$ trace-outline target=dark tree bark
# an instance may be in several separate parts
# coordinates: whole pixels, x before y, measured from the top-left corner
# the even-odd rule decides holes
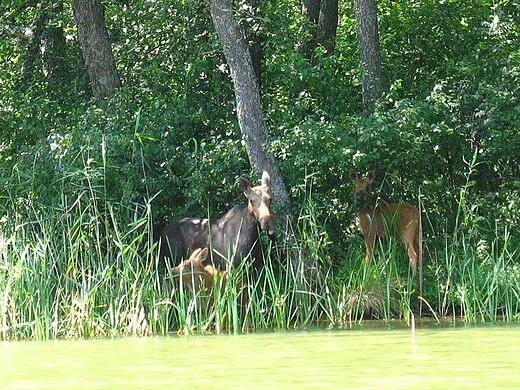
[[[32,36],[28,45],[27,52],[22,65],[21,77],[19,81],[19,86],[22,91],[24,91],[30,86],[30,82],[34,74],[41,52],[41,45],[43,37],[45,25],[47,24],[48,14],[41,9],[37,14]]]
[[[320,11],[320,6],[321,0],[302,0],[302,18],[299,33],[299,38],[297,46],[298,52],[304,55],[309,60],[311,60],[317,45],[318,26]]]
[[[64,30],[58,22],[58,17],[63,11],[63,1],[58,1],[52,4],[51,15],[54,19],[51,24],[44,33],[45,48],[43,56],[44,68],[48,78],[49,78],[49,84],[55,94],[60,95],[66,86],[63,84],[71,81],[66,76],[69,70],[67,65],[66,56],[66,40]]]
[[[338,0],[321,0],[318,25],[317,43],[325,48],[327,55],[332,55],[335,50],[336,37],[338,21]]]
[[[318,46],[324,46],[327,55],[332,55],[335,49],[336,35],[338,20],[338,0],[302,0],[302,19],[299,34],[299,40],[297,46],[297,50],[304,55],[307,59],[312,60],[315,51]]]
[[[99,101],[113,94],[117,88],[121,85],[116,66],[116,62],[113,54],[108,32],[105,22],[105,16],[104,9],[100,0],[73,0],[73,7],[74,17],[77,23],[78,37],[82,50],[93,93]]]
[[[251,57],[253,68],[259,88],[261,88],[262,83],[261,74],[262,50],[261,42],[261,38],[256,28],[257,18],[256,18],[258,10],[259,4],[259,0],[249,0],[249,4],[252,11],[252,15],[250,15],[250,22],[246,22],[245,28],[248,32],[249,49]]]
[[[235,19],[231,0],[209,0],[210,10],[215,28],[223,47],[225,57],[230,70],[232,80],[234,85],[238,122],[244,138],[246,148],[251,165],[256,170],[269,172],[272,180],[271,187],[272,194],[279,208],[278,216],[285,220],[289,216],[290,200],[284,181],[272,155],[267,153],[264,146],[268,140],[268,130],[261,109],[259,88],[254,74],[252,62],[245,38]]]
[[[63,12],[63,1],[57,0],[41,6],[31,3],[32,7],[38,8],[33,29],[23,33],[19,37],[28,41],[27,51],[24,60],[20,79],[18,81],[18,88],[25,92],[33,83],[35,79],[46,80],[47,84],[48,96],[52,99],[60,100],[66,96],[65,90],[71,88],[69,69],[66,59],[67,55],[67,44],[63,27],[61,26],[60,17]]]
[[[382,94],[382,74],[377,15],[377,5],[375,0],[355,0],[355,7],[358,35],[358,39],[361,63],[362,71],[362,88],[363,100],[368,113],[373,112],[375,104],[380,98]]]

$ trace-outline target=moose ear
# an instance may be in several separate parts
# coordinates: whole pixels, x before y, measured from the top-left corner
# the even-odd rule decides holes
[[[201,263],[205,261],[207,257],[208,253],[208,249],[207,247],[205,248],[198,248],[194,251],[193,252],[189,259],[192,263],[201,266]]]
[[[269,190],[271,183],[271,179],[269,173],[265,171],[264,170],[262,176],[261,180],[262,186],[266,187],[267,189],[268,190]]]
[[[246,197],[248,196],[251,190],[249,181],[242,177],[239,177],[238,181],[243,192]]]
[[[373,170],[368,173],[367,179],[371,184],[374,181],[375,177],[375,170],[374,172]]]
[[[358,179],[358,175],[356,171],[352,170],[350,170],[349,173],[349,177],[351,180],[352,181],[356,181]]]
[[[206,259],[208,255],[208,248],[206,247],[202,249],[201,248],[199,255],[198,253],[198,258],[199,258],[201,262],[205,260],[207,260]]]

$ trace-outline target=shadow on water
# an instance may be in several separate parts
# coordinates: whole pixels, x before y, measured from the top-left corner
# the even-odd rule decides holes
[[[102,389],[106,388],[153,389],[167,386],[178,389],[191,388],[261,389],[314,388],[347,389],[420,388],[473,387],[520,386],[517,370],[520,365],[520,345],[517,341],[520,331],[519,324],[474,326],[428,321],[417,323],[414,338],[409,326],[400,322],[381,323],[368,321],[350,330],[328,330],[316,328],[301,330],[233,336],[175,336],[155,338],[136,338],[105,340],[87,340],[43,342],[3,342],[0,347],[0,376],[2,389]]]

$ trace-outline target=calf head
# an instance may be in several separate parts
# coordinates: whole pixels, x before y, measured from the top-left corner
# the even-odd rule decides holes
[[[261,226],[261,229],[267,231],[270,236],[274,235],[275,232],[274,227],[274,221],[270,209],[271,198],[270,189],[271,180],[269,174],[264,171],[262,175],[261,184],[260,186],[251,187],[249,181],[241,177],[239,181],[241,188],[244,194],[248,199],[248,209],[250,213],[252,213]]]
[[[182,278],[182,282],[186,289],[195,293],[196,294],[202,289],[212,290],[215,282],[215,277],[223,284],[227,279],[227,271],[221,271],[210,264],[203,265],[208,255],[208,248],[197,248],[192,254],[189,259],[174,268],[173,273],[178,275]]]
[[[190,258],[184,261],[173,269],[173,273],[179,275],[182,279],[183,285],[189,290],[193,290],[195,287],[195,292],[199,291],[202,285],[208,288],[211,288],[215,274],[215,270],[212,265],[205,265],[202,263],[206,260],[208,253],[208,248],[198,248],[191,254]]]
[[[354,201],[357,205],[362,204],[368,201],[371,193],[371,187],[373,182],[375,178],[375,173],[372,171],[368,173],[367,177],[363,177],[357,174],[359,173],[350,170],[349,175],[351,181],[355,184]]]

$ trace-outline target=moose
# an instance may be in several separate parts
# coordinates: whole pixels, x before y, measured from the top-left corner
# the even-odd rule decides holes
[[[271,179],[268,173],[264,171],[259,186],[251,187],[249,181],[242,177],[238,179],[241,189],[248,201],[246,205],[235,206],[221,218],[212,224],[207,219],[185,218],[165,228],[160,235],[161,246],[160,257],[164,261],[168,256],[175,266],[185,260],[188,254],[200,248],[210,248],[206,259],[202,261],[203,265],[213,264],[215,268],[220,271],[226,270],[232,266],[237,266],[243,260],[250,262],[254,268],[259,269],[263,263],[263,257],[259,234],[260,230],[265,230],[273,241],[275,232],[273,215],[270,210],[271,199],[270,190]]]
[[[222,295],[225,291],[229,275],[228,271],[220,270],[210,263],[205,264],[208,254],[208,248],[199,248],[194,250],[189,258],[172,269],[172,274],[180,277],[179,281],[181,286],[188,292],[197,296],[201,290],[211,292],[215,289],[219,290]],[[232,276],[233,280],[232,284],[235,288],[240,298],[238,302],[243,309],[249,300],[249,293],[246,286],[247,282],[247,276],[240,273],[237,275]],[[210,293],[208,303],[212,306],[214,297]]]
[[[367,177],[363,177],[354,171],[349,171],[350,180],[355,184],[354,202],[359,208],[357,212],[359,220],[360,229],[363,236],[366,249],[366,254],[365,259],[368,264],[371,260],[376,237],[384,238],[388,234],[392,234],[400,237],[407,251],[412,271],[415,276],[417,269],[422,270],[422,252],[419,239],[420,229],[420,213],[417,208],[409,204],[398,204],[385,201],[383,199],[374,197],[371,193],[372,187],[375,177],[375,171],[368,172]]]
[[[189,259],[185,260],[180,264],[173,268],[173,274],[178,275],[182,278],[182,285],[189,291],[194,291],[196,294],[202,287],[211,290],[213,287],[214,281],[217,276],[225,281],[227,275],[227,271],[220,271],[211,264],[204,265],[203,262],[207,259],[208,253],[208,248],[197,248],[191,255]]]

